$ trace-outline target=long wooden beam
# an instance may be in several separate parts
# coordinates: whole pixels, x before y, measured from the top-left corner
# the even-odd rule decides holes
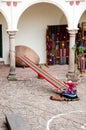
[[[20,61],[24,62],[27,66],[34,70],[35,72],[39,74],[43,77],[44,77],[45,81],[46,80],[59,90],[61,91],[66,88],[65,84],[59,80],[57,79],[53,76],[47,72],[43,69],[38,66],[26,56],[21,56],[23,57],[17,57]]]

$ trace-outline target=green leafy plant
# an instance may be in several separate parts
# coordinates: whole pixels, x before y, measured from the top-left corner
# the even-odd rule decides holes
[[[82,55],[85,50],[86,49],[82,46],[80,46],[78,47],[79,55],[79,56],[83,56]]]

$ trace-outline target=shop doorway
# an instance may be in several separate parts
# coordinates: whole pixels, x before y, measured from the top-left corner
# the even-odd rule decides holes
[[[61,64],[68,64],[69,62],[69,36],[68,32],[66,28],[67,28],[67,25],[50,25],[47,27],[46,38],[46,47],[47,53],[46,51],[47,55],[47,58],[46,56],[47,61],[46,61],[48,65]]]

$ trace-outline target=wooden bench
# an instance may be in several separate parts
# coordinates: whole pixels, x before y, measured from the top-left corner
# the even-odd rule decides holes
[[[6,125],[8,129],[9,130],[30,130],[28,126],[21,115],[22,114],[17,114],[11,113],[13,114],[7,114],[5,117],[6,121]]]

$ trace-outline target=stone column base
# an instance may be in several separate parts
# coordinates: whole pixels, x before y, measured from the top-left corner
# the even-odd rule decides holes
[[[66,74],[67,80],[72,80],[70,81],[76,82],[80,79],[79,72],[78,71],[76,72],[69,72]]]
[[[9,76],[8,74],[7,79],[10,81],[17,81],[17,77],[16,74],[10,74],[9,72]]]

